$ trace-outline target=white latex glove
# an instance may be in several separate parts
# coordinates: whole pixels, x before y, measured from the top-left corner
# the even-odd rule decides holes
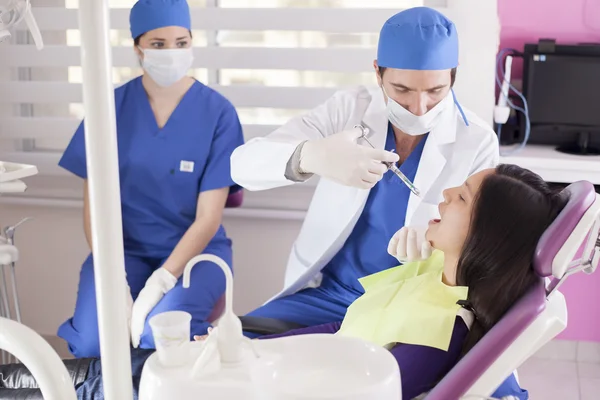
[[[421,227],[404,227],[397,231],[391,239],[388,245],[388,253],[402,263],[425,260],[431,256],[433,249],[430,243],[426,240],[425,235],[427,228]]]
[[[166,269],[161,267],[154,272],[148,279],[145,285],[133,305],[131,319],[131,338],[133,347],[138,348],[140,339],[144,329],[146,319],[148,315],[165,294],[173,288],[178,280]]]
[[[375,149],[357,143],[357,139],[362,136],[362,129],[354,128],[323,138],[306,142],[301,151],[299,168],[301,173],[312,173],[344,185],[365,189],[370,189],[381,179],[387,170],[387,166],[383,165],[381,161],[397,163],[400,157],[395,153],[380,149]]]

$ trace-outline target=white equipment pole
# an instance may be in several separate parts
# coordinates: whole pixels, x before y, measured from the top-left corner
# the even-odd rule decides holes
[[[81,0],[79,4],[79,21],[83,78],[83,98],[85,110],[85,136],[94,264],[94,270],[104,391],[106,400],[133,399],[129,338],[126,311],[126,278],[125,273],[118,161],[114,96],[112,81],[112,59],[109,35],[109,0]]]

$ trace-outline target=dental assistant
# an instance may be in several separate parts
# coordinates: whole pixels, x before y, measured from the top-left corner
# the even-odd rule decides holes
[[[243,143],[242,129],[235,109],[225,97],[185,74],[193,63],[190,11],[186,0],[139,0],[130,12],[130,26],[135,45],[134,50],[144,70],[144,74],[115,89],[118,150],[126,275],[131,294],[132,307],[130,328],[133,347],[154,348],[154,341],[147,321],[155,314],[172,310],[184,310],[192,315],[191,332],[205,332],[209,326],[206,320],[225,289],[225,279],[219,268],[207,261],[193,268],[191,289],[183,290],[181,275],[188,260],[201,253],[209,253],[219,256],[232,266],[231,242],[221,224],[222,214],[229,193],[241,189],[231,180],[230,157],[234,149]],[[92,253],[82,265],[74,315],[59,327],[58,335],[68,342],[71,353],[77,357],[96,357],[100,355]],[[84,180],[84,226],[87,241],[91,248],[91,238],[84,130],[82,122],[58,164]]]
[[[304,115],[295,118],[265,137],[252,139],[234,151],[232,157],[232,174],[234,181],[249,190],[257,191],[301,183],[316,175],[320,179],[301,230],[288,259],[283,290],[249,316],[271,318],[311,326],[342,320],[349,305],[364,293],[358,279],[398,265],[398,261],[386,252],[387,243],[403,226],[427,226],[428,221],[439,217],[437,204],[441,202],[443,189],[461,185],[471,174],[498,165],[499,151],[496,136],[488,124],[460,105],[453,91],[459,57],[456,26],[442,14],[428,7],[415,7],[398,13],[385,22],[380,33],[376,60],[372,63],[379,88],[370,91],[363,87],[338,92],[323,104]],[[387,173],[383,162],[394,162],[421,192],[422,200],[416,196],[392,173]],[[353,128],[357,123],[369,128],[372,148],[359,139],[362,130]],[[415,249],[416,236],[404,235],[404,248]],[[517,386],[513,378],[502,386]],[[508,391],[519,397],[520,390]],[[411,250],[411,259],[418,259]]]

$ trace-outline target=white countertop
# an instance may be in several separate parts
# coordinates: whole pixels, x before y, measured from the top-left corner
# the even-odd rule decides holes
[[[570,183],[581,180],[585,180],[589,181],[595,185],[600,185],[600,156],[580,156],[567,154],[556,151],[554,146],[532,145],[527,145],[522,151],[510,156],[500,157],[500,162],[514,164],[529,169],[538,174],[545,180],[549,182],[564,183]],[[509,147],[502,147],[501,152],[511,148]]]

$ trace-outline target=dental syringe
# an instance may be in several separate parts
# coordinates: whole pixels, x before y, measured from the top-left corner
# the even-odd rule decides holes
[[[390,170],[410,189],[412,193],[416,195],[417,197],[421,197],[420,192],[416,187],[400,170],[394,163],[388,162],[381,162]],[[359,128],[362,132],[361,138],[368,144],[373,148],[375,148],[371,142],[367,139],[368,129],[361,125],[355,125],[354,128]]]

